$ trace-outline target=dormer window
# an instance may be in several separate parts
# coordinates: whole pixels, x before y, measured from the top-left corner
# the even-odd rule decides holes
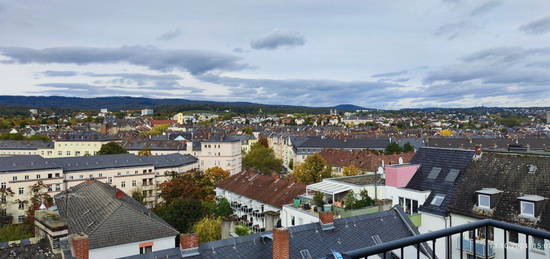
[[[481,208],[486,209],[490,209],[491,207],[491,197],[490,195],[482,194],[478,194],[478,207]]]
[[[535,217],[535,206],[534,202],[524,201],[520,201],[521,216],[530,217]]]
[[[441,194],[436,194],[433,198],[431,202],[431,205],[438,206],[440,206],[443,202],[444,198],[445,200],[445,195]]]

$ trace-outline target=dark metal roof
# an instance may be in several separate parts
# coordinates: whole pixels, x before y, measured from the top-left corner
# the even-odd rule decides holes
[[[438,215],[448,215],[447,206],[455,191],[457,185],[457,181],[444,181],[453,168],[459,171],[457,178],[459,179],[463,172],[470,163],[474,155],[474,151],[468,150],[437,148],[420,148],[410,162],[412,164],[420,164],[419,168],[406,187],[407,188],[423,191],[431,191],[431,193],[425,202],[420,208],[420,210]],[[438,194],[446,196],[439,206],[433,205],[432,200]],[[435,166],[441,170],[434,179],[428,178]]]
[[[140,157],[132,154],[117,154],[113,155],[107,155],[85,156],[76,157],[54,158],[49,158],[48,160],[55,164],[62,166],[65,172],[86,170],[103,169],[110,168],[131,167],[144,166],[151,165],[151,163],[140,159]]]
[[[155,168],[165,168],[176,167],[194,163],[195,163],[199,160],[195,157],[187,154],[185,155],[177,153],[172,154],[152,156],[142,156],[138,158],[145,162],[153,164]]]
[[[293,143],[295,148],[301,149],[306,148],[319,148],[326,149],[324,148],[343,149],[374,149],[372,148],[381,149],[386,148],[390,144],[390,140],[387,138],[373,138],[341,139],[327,138],[319,136],[311,136],[305,138],[305,140],[298,138],[293,139]]]
[[[66,218],[69,226],[69,234],[82,232],[88,235],[90,249],[112,246],[167,237],[175,237],[180,233],[138,202],[125,194],[120,199],[115,196],[117,189],[105,183],[97,181],[86,181],[71,188],[67,191],[62,192],[54,196],[60,215]]]
[[[27,150],[48,149],[53,149],[54,147],[54,143],[50,141],[35,141],[15,140],[0,140],[0,149],[7,150]]]
[[[57,169],[57,168],[61,169],[61,166],[49,160],[37,155],[17,155],[19,156],[0,157],[0,172],[12,172],[23,171],[36,170]]]

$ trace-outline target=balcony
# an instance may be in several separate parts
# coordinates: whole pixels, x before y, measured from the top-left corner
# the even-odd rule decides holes
[[[495,256],[495,252],[494,245],[493,241],[489,241],[488,240],[487,245],[484,239],[482,240],[474,240],[467,238],[458,238],[457,241],[457,249],[461,249],[462,247],[463,252],[474,255],[474,254],[478,257],[485,257],[486,250],[488,254],[488,258],[494,258]],[[488,249],[486,249],[486,245],[488,246]],[[461,243],[462,241],[462,245],[461,247]]]

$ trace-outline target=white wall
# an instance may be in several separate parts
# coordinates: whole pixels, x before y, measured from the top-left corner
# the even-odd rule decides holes
[[[291,222],[293,216],[295,219],[294,225],[310,224],[309,223],[319,222],[319,220],[318,216],[310,212],[308,212],[301,210],[302,209],[292,207],[292,205],[284,205],[281,211],[280,217],[281,219],[281,223],[282,227],[288,227],[293,226]]]
[[[176,247],[175,242],[176,236],[172,236],[174,237],[169,237],[157,239],[143,241],[132,243],[113,246],[94,249],[89,250],[89,259],[107,259],[125,257],[139,254],[139,244],[147,242],[153,242],[152,250],[157,251]]]

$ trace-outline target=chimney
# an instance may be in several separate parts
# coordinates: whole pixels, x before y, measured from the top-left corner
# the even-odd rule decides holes
[[[290,258],[289,247],[289,233],[288,229],[284,228],[275,228],[272,233],[273,237],[272,254],[272,258],[275,259],[288,259]]]
[[[482,155],[482,145],[480,144],[481,145],[476,145],[475,148],[475,152],[474,159],[477,159],[481,157]]]
[[[87,179],[86,182],[88,184],[93,184],[94,180],[92,179]]]
[[[319,212],[319,218],[321,222],[323,225],[332,224],[334,223],[334,216],[332,212],[333,211],[326,211],[322,212]]]
[[[71,252],[72,256],[76,259],[89,259],[89,244],[88,237],[86,234],[82,233],[77,233],[79,234],[74,234],[69,237],[70,244],[71,248]]]
[[[125,196],[124,192],[119,189],[118,188],[115,194],[115,196],[117,199],[121,199]]]
[[[197,234],[193,233],[189,233],[187,234],[181,234],[180,237],[180,249],[183,250],[189,250],[198,249],[199,245],[199,238]]]

